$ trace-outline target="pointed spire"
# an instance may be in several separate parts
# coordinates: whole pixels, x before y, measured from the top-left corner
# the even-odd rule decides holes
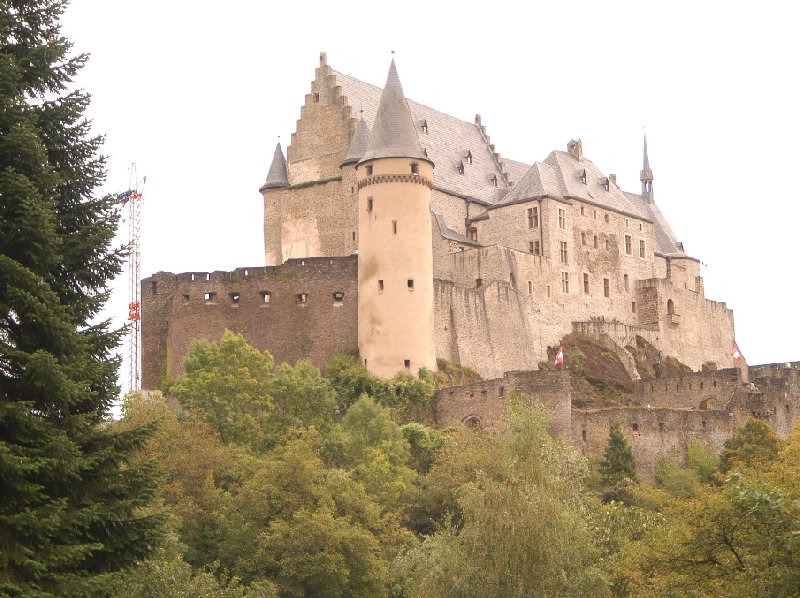
[[[642,184],[642,194],[652,194],[653,171],[650,168],[648,155],[646,134],[644,135],[643,156],[643,166],[640,175],[640,180]]]
[[[289,185],[287,164],[283,154],[280,142],[278,142],[275,149],[273,160],[268,173],[265,184],[259,190],[288,187]]]
[[[339,166],[342,167],[358,163],[365,154],[369,140],[369,129],[363,118],[363,109],[361,117],[357,124],[356,129],[350,143],[347,155]]]
[[[360,161],[389,157],[404,157],[428,160],[422,149],[408,104],[405,98],[394,60],[392,60],[373,128],[365,154]]]

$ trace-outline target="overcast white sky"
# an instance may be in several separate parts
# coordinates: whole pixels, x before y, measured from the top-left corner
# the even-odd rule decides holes
[[[105,153],[109,155],[108,192],[127,189],[131,162],[147,177],[143,215],[142,273],[225,270],[263,264],[262,201],[257,189],[264,181],[278,136],[288,145],[322,50],[333,68],[382,87],[393,49],[407,97],[469,121],[479,112],[493,142],[503,157],[532,163],[577,137],[583,140],[584,154],[606,173],[616,173],[623,189],[638,192],[643,131],[646,127],[656,201],[690,254],[702,260],[707,298],[726,302],[735,312],[738,344],[750,364],[799,360],[797,233],[800,214],[795,143],[800,139],[797,14],[791,2],[537,2],[405,1],[384,9],[380,3],[145,0],[131,1],[73,0],[64,20],[64,33],[92,57],[77,82],[95,97],[90,112],[96,131],[106,135]],[[127,282],[123,277],[111,306],[123,322],[127,315]]]

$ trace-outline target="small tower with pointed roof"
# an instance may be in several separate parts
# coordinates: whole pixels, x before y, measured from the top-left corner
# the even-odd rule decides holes
[[[431,232],[431,192],[434,166],[424,153],[395,66],[392,60],[373,128],[357,167],[359,214],[359,264],[358,331],[360,355],[369,371],[378,376],[389,377],[404,369],[416,374],[421,366],[435,371],[436,363],[434,332],[433,266]],[[358,129],[345,162],[356,152]]]
[[[646,134],[644,135],[643,154],[643,166],[640,175],[640,180],[642,184],[642,195],[646,197],[650,203],[652,203],[653,193],[652,184],[653,186],[653,173],[650,167],[648,154]]]
[[[289,186],[287,163],[282,150],[280,142],[278,142],[276,146],[273,158],[265,183],[258,190],[262,192],[267,189],[271,189],[284,188]]]

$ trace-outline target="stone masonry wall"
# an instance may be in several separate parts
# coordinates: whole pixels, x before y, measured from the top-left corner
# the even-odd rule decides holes
[[[550,431],[555,434],[568,434],[570,430],[571,412],[571,393],[568,373],[561,371],[527,371],[525,372],[506,372],[503,377],[460,387],[442,389],[436,393],[434,418],[437,425],[442,427],[459,424],[492,427],[496,425],[504,413],[512,392],[525,402],[536,400],[552,411],[554,419]]]
[[[261,268],[240,268],[231,272],[195,273],[176,274],[160,272],[142,281],[142,388],[154,389],[165,379],[169,379],[183,372],[183,361],[193,339],[218,340],[226,329],[241,333],[252,344],[261,350],[268,349],[278,362],[308,358],[318,366],[323,366],[335,353],[354,349],[357,345],[357,256],[340,258],[315,258],[292,260],[281,266]]]

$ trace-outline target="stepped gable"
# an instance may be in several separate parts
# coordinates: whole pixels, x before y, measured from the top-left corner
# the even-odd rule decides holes
[[[495,203],[510,188],[479,125],[464,121],[409,99],[407,101],[423,152],[436,166],[434,173],[434,186],[452,194],[476,199],[488,203]],[[363,117],[368,125],[374,124],[382,92],[379,88],[337,71],[333,71],[336,81],[351,108],[363,110]],[[511,181],[517,180],[529,167],[519,162],[503,160],[508,168]],[[459,170],[459,164],[463,164],[463,175]],[[468,152],[473,162],[469,163]]]
[[[363,116],[358,122],[346,156],[340,166],[342,167],[358,163],[366,152],[369,140],[370,133]]]
[[[288,187],[289,185],[287,164],[279,142],[276,146],[272,163],[268,172],[265,184],[259,190]]]

